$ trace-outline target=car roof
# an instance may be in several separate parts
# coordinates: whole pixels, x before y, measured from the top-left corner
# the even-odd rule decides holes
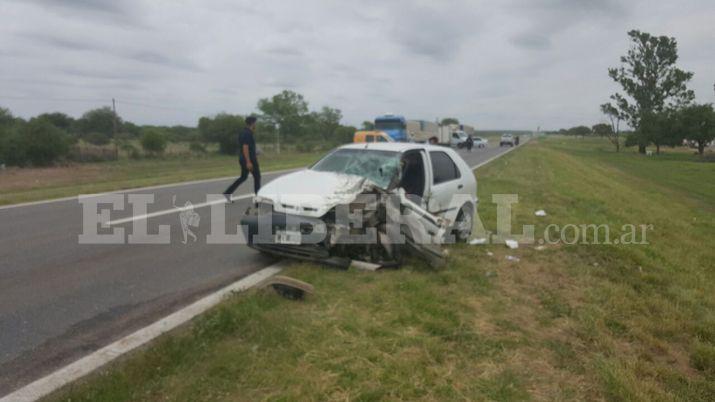
[[[440,150],[451,149],[443,146],[420,143],[398,142],[376,142],[372,143],[352,143],[341,146],[340,149],[368,149],[386,151],[403,152],[416,149],[433,150]]]

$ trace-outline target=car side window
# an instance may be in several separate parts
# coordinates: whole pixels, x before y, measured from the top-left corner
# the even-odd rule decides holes
[[[366,138],[366,142],[374,142],[374,136],[370,135],[367,135]]]
[[[385,137],[381,136],[377,136],[377,138],[376,136],[377,142],[387,142],[387,139]]]
[[[433,182],[434,184],[438,184],[456,179],[461,176],[458,168],[449,155],[444,152],[438,151],[430,151],[430,158],[432,162]]]

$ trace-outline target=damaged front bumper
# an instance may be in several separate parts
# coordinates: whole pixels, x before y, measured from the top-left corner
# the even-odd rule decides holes
[[[401,189],[389,192],[375,187],[368,187],[350,202],[338,205],[319,218],[274,211],[271,204],[262,203],[251,206],[241,220],[250,247],[269,254],[347,268],[354,259],[384,266],[396,266],[401,264],[407,255],[415,255],[434,266],[443,264],[445,256],[441,248],[449,232],[449,222],[428,212],[407,198]]]

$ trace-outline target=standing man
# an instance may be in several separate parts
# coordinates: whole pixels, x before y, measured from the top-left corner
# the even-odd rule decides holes
[[[471,152],[472,148],[474,144],[474,141],[471,135],[470,133],[466,141],[466,146],[469,152]]]
[[[256,155],[256,149],[254,136],[257,118],[253,116],[250,116],[245,119],[246,126],[239,136],[239,161],[241,169],[241,176],[236,180],[225,190],[224,195],[229,203],[233,202],[231,196],[237,188],[247,179],[249,172],[252,174],[254,181],[254,191],[257,194],[261,186],[260,181],[260,170]]]

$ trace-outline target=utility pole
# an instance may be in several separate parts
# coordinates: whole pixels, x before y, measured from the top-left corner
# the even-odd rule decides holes
[[[116,99],[112,98],[113,121],[113,136],[115,148],[115,160],[118,160],[118,150],[117,129],[117,117],[115,100]]]
[[[280,154],[280,123],[277,123],[276,136],[276,146],[277,154]]]

